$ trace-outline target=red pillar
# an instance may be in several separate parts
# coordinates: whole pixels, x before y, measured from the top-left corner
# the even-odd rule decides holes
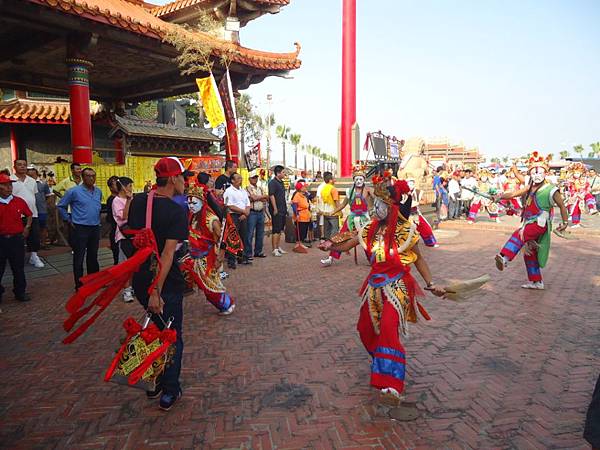
[[[11,158],[11,162],[13,162],[19,159],[18,143],[16,134],[13,126],[11,126],[10,129],[10,138]]]
[[[67,59],[70,108],[71,134],[71,141],[73,161],[80,164],[88,164],[92,163],[92,135],[91,120],[89,104],[89,69],[93,64],[83,59],[75,58]]]
[[[124,147],[123,143],[124,139],[123,137],[116,137],[114,141],[115,149],[115,162],[118,164],[125,164],[125,160]]]
[[[339,167],[341,177],[350,177],[352,174],[353,160],[352,150],[352,128],[356,121],[356,0],[343,0],[343,26],[342,49],[342,112],[340,146],[340,163]]]

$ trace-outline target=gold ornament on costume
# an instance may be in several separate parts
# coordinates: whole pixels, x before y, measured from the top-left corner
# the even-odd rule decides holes
[[[539,167],[544,168],[548,173],[549,169],[549,162],[551,159],[551,154],[544,158],[537,151],[533,151],[530,156],[528,160],[528,169],[529,171],[535,167]]]
[[[204,190],[202,187],[195,185],[188,187],[187,196],[190,197],[195,197],[200,199],[204,199],[204,194],[205,196]]]

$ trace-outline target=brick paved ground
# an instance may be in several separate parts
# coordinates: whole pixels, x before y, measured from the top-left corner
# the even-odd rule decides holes
[[[508,233],[440,230],[442,247],[426,252],[437,279],[461,278],[489,272],[493,278],[483,294],[469,303],[460,304],[429,298],[426,303],[434,321],[414,326],[408,343],[408,401],[417,402],[422,417],[411,423],[398,423],[388,418],[386,409],[377,405],[374,391],[368,387],[369,360],[354,332],[358,307],[357,290],[368,268],[346,257],[336,266],[322,270],[318,264],[319,253],[271,258],[235,271],[228,283],[240,306],[232,317],[222,319],[202,299],[187,297],[185,313],[184,397],[169,414],[161,412],[139,391],[100,381],[123,332],[116,327],[128,315],[140,316],[138,305],[115,302],[84,338],[69,347],[61,345],[64,300],[72,286],[69,273],[31,281],[34,301],[23,305],[6,297],[0,317],[0,372],[0,446],[7,448],[387,448],[587,448],[581,437],[585,410],[600,366],[600,277],[598,269],[599,240],[593,237],[556,242],[546,274],[546,292],[524,291],[515,287],[525,279],[522,260],[501,275],[494,270],[492,258]]]

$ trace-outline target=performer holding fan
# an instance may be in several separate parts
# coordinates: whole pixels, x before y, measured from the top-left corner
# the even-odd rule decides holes
[[[430,316],[416,298],[424,295],[409,270],[412,263],[426,283],[425,289],[440,297],[450,294],[450,290],[435,286],[429,268],[418,247],[419,235],[417,228],[410,218],[412,200],[408,184],[403,180],[393,182],[390,173],[384,172],[382,176],[374,176],[374,218],[358,232],[342,232],[319,246],[324,251],[348,251],[361,243],[371,264],[371,270],[361,289],[362,303],[357,327],[363,344],[373,359],[371,366],[371,385],[379,389],[383,400],[387,403],[397,405],[404,387],[406,356],[405,350],[400,340],[400,333],[406,337],[408,330],[408,322],[417,322],[418,312],[428,321]]]

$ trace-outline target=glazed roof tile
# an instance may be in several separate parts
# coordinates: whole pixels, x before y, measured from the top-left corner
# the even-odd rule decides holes
[[[300,67],[301,61],[297,58],[301,47],[296,43],[296,52],[274,53],[246,48],[234,43],[213,37],[206,33],[185,31],[184,27],[161,20],[143,7],[123,0],[25,0],[32,3],[41,4],[49,8],[104,23],[139,34],[161,40],[172,30],[176,30],[187,33],[193,38],[201,40],[209,44],[213,49],[213,55],[218,56],[229,54],[233,62],[264,70],[292,70]],[[263,3],[283,1],[288,0],[255,0]],[[185,2],[190,2],[195,0],[178,0]]]
[[[70,112],[69,103],[64,101],[48,101],[24,99],[14,99],[12,100],[0,103],[0,122],[11,123],[35,123],[58,124],[69,124]]]

